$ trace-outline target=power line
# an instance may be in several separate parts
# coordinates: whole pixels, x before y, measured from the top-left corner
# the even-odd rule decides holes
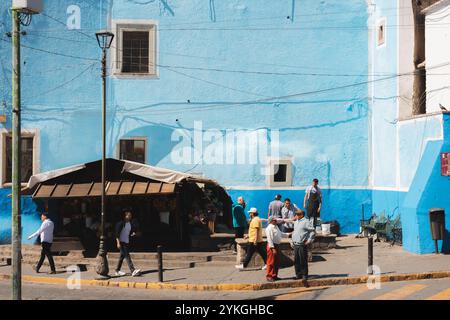
[[[44,92],[37,95],[34,95],[33,98],[37,98],[43,96],[44,96],[61,88],[65,86],[70,83],[79,78],[85,73],[89,70],[91,69],[94,64],[95,63],[93,63],[83,70],[78,74],[69,80],[49,90]]]

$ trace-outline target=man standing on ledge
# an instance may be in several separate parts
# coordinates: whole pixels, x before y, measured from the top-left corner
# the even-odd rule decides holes
[[[315,234],[315,230],[310,221],[310,220],[305,218],[305,214],[303,210],[296,210],[296,220],[294,223],[294,230],[292,234],[292,241],[294,245],[294,263],[295,267],[296,279],[301,279],[306,281],[308,276],[308,251],[307,246],[313,242]]]
[[[40,236],[41,244],[42,247],[40,260],[36,265],[32,268],[38,273],[46,257],[48,259],[51,271],[50,274],[56,274],[56,271],[54,262],[53,257],[51,252],[51,248],[53,241],[54,224],[48,217],[47,213],[43,212],[41,215],[41,219],[42,223],[40,228],[34,233],[28,237],[28,241],[29,240],[37,236]]]
[[[247,267],[253,255],[256,251],[260,254],[264,261],[264,265],[261,270],[266,270],[266,249],[263,244],[262,225],[261,219],[258,217],[258,213],[256,208],[251,208],[249,212],[251,219],[248,236],[244,237],[248,239],[248,247],[245,259],[243,263],[244,264],[236,265],[236,269],[242,270]]]
[[[312,185],[307,188],[305,192],[304,203],[304,207],[307,211],[307,215],[308,219],[313,218],[313,226],[315,227],[317,224],[317,218],[320,217],[320,213],[322,205],[322,192],[318,185],[319,182],[318,179],[313,179]]]

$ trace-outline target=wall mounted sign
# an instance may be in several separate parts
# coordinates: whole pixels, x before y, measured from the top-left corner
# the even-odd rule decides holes
[[[444,176],[450,176],[450,152],[445,152],[447,153],[441,153],[441,175]]]

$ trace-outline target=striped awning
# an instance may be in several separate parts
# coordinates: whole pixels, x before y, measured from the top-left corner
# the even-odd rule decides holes
[[[63,184],[39,185],[33,195],[33,198],[59,198],[92,197],[97,197],[101,196],[102,183],[81,183],[79,184]],[[170,194],[175,192],[176,184],[165,183],[161,182],[149,182],[127,181],[122,181],[118,182],[106,182],[106,196],[122,196],[143,195],[166,194]]]

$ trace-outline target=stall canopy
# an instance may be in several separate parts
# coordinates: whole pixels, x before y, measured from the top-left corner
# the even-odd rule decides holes
[[[112,159],[110,158],[106,160],[106,192],[107,196],[123,196],[142,195],[165,194],[175,193],[177,189],[177,185],[186,182],[209,185],[220,187],[217,182],[197,176],[162,168],[151,166],[129,161]],[[101,161],[96,161],[88,163],[51,171],[35,175],[31,177],[26,188],[21,192],[31,195],[36,199],[43,198],[92,197],[99,197],[101,194]]]

